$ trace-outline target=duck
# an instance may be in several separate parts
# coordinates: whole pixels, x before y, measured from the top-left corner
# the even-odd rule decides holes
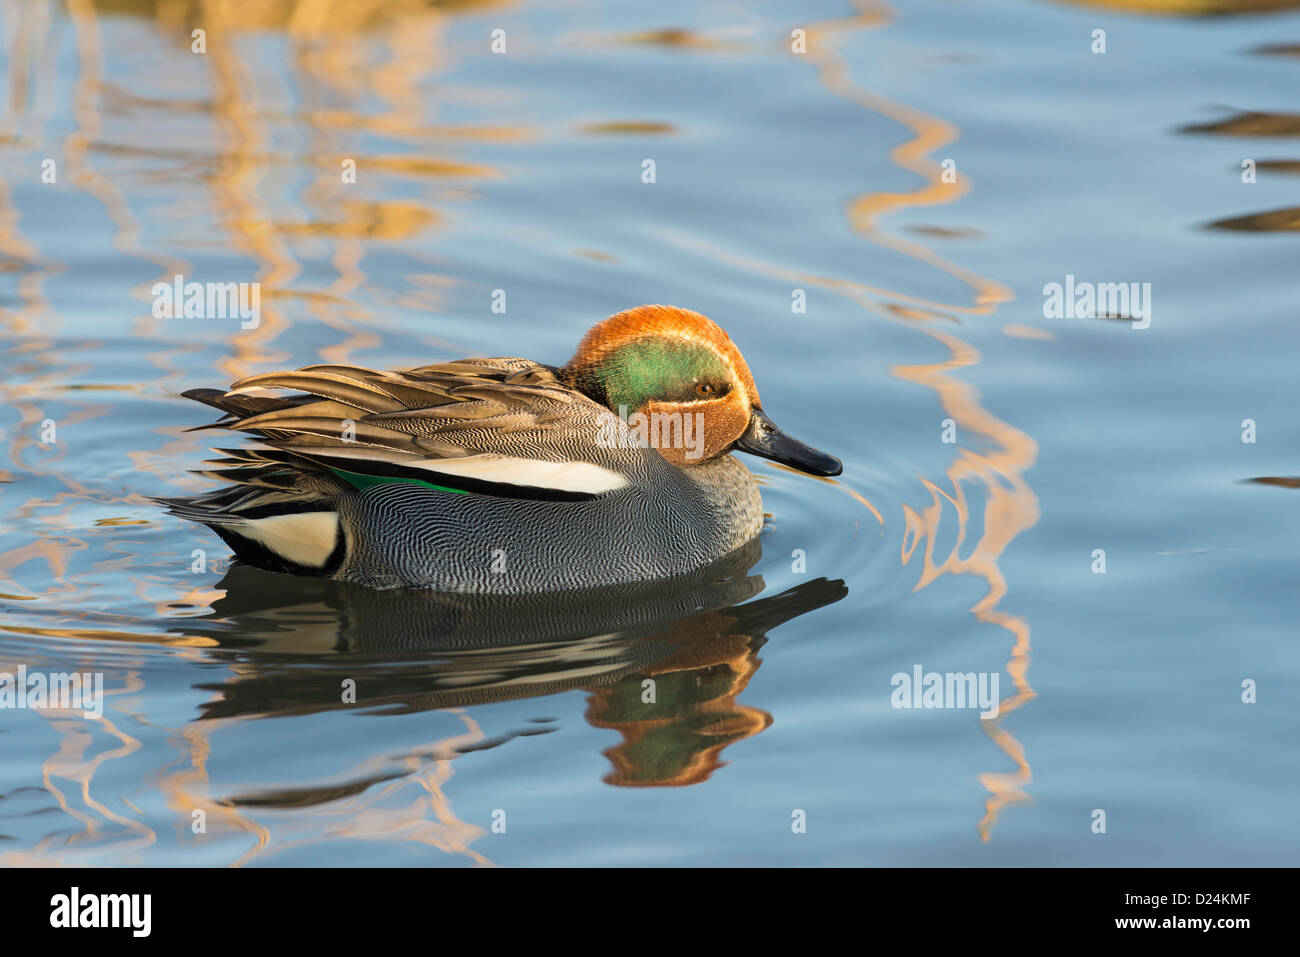
[[[248,444],[211,450],[219,456],[193,471],[227,485],[201,495],[155,499],[173,515],[206,526],[224,541],[239,561],[268,570],[382,588],[412,587],[459,593],[520,594],[597,588],[680,576],[719,560],[758,536],[765,521],[758,484],[733,451],[750,453],[813,476],[840,475],[841,461],[782,432],[764,411],[751,371],[727,333],[705,315],[675,306],[643,305],[614,314],[588,330],[569,363],[556,367],[517,357],[467,358],[392,372],[334,363],[247,376],[225,389],[192,389],[181,394],[224,413],[218,421],[193,429],[244,433]]]

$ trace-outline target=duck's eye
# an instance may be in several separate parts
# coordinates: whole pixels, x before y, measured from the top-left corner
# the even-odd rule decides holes
[[[696,390],[697,394],[704,397],[711,396],[715,393],[716,389],[712,384],[705,382],[701,382],[696,385]]]

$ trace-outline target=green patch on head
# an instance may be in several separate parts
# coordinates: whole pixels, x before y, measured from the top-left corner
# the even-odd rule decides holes
[[[580,384],[581,389],[615,410],[624,405],[631,410],[638,409],[648,401],[687,402],[723,395],[731,386],[731,376],[726,363],[714,350],[706,345],[664,337],[648,336],[627,342],[606,356],[587,372],[587,381]],[[697,391],[701,384],[711,387],[711,392],[706,396]]]

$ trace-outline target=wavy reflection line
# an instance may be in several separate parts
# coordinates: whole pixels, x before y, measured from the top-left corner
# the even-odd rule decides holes
[[[989,772],[979,778],[991,795],[978,830],[987,841],[1000,808],[1029,799],[1022,789],[1031,781],[1030,767],[1021,744],[997,724],[1001,715],[1019,707],[1035,694],[1027,681],[1030,626],[1024,619],[996,609],[1008,587],[996,561],[1015,537],[1038,522],[1037,497],[1021,476],[1036,460],[1037,444],[1025,433],[1000,420],[981,405],[977,391],[967,383],[951,377],[949,372],[979,364],[979,353],[958,337],[908,323],[909,328],[918,328],[948,347],[949,359],[928,365],[894,367],[891,374],[935,390],[942,406],[962,429],[992,441],[997,449],[992,453],[979,454],[963,449],[946,471],[954,491],[950,496],[928,479],[922,479],[925,490],[951,504],[958,522],[957,540],[946,560],[936,563],[933,552],[943,502],[934,501],[934,510],[919,514],[904,505],[907,534],[920,535],[900,558],[907,565],[921,538],[926,539],[925,560],[916,591],[927,586],[943,574],[972,574],[987,580],[990,590],[971,609],[978,620],[996,624],[1009,631],[1013,639],[1007,668],[1017,692],[1000,704],[999,719],[981,720],[981,726],[1018,768],[1010,776]],[[874,301],[869,294],[874,289],[855,282],[794,271],[772,262],[741,256],[694,238],[674,237],[678,245],[763,276],[773,276],[834,291],[891,321],[904,322],[888,304]],[[966,540],[969,517],[962,481],[974,477],[983,481],[989,493],[984,514],[985,528],[970,559],[960,559],[960,548]],[[822,480],[840,486],[882,521],[878,510],[846,483],[836,480]],[[951,306],[951,311],[984,312],[988,307]]]
[[[19,344],[6,351],[11,355],[30,357],[26,365],[15,364],[0,384],[0,394],[19,416],[7,454],[16,471],[59,480],[69,491],[56,493],[49,501],[32,496],[17,509],[15,517],[28,521],[40,509],[63,507],[76,500],[93,498],[90,489],[49,466],[64,459],[67,443],[55,443],[50,452],[33,461],[28,452],[38,452],[40,424],[49,415],[44,404],[87,365],[71,365],[67,355],[73,350],[56,348],[59,318],[41,287],[60,267],[46,260],[37,247],[20,233],[21,213],[4,180],[0,182],[0,251],[22,265],[18,288],[20,309],[3,311],[6,325]],[[48,6],[24,6],[17,15],[19,26],[6,45],[7,78],[25,93],[23,100],[9,100],[3,125],[6,132],[25,125],[31,104],[45,101],[58,86],[54,55],[30,56],[18,46],[39,49],[50,33],[51,12]],[[72,556],[88,547],[82,539],[48,535],[0,555],[0,579],[6,582],[6,591],[25,592],[15,579],[4,577],[31,558],[42,557],[58,582]],[[105,406],[73,406],[77,410],[59,417],[58,427],[73,426],[108,411]],[[47,596],[72,587],[55,584],[45,591]],[[58,514],[41,519],[57,527]],[[44,68],[33,80],[27,77],[32,68]],[[75,180],[74,158],[69,156],[69,171]]]
[[[229,865],[235,867],[244,865],[269,848],[271,837],[268,828],[250,817],[240,809],[213,799],[207,763],[212,751],[211,734],[217,729],[190,722],[173,734],[171,742],[183,756],[179,761],[164,767],[157,778],[157,786],[168,808],[176,812],[183,825],[202,819],[205,839],[222,835],[222,829],[252,837],[253,844]],[[168,767],[176,767],[175,771],[168,771]],[[196,818],[196,812],[201,812],[201,818]]]
[[[213,113],[224,139],[210,185],[222,232],[259,264],[258,279],[267,286],[262,326],[233,337],[230,355],[218,363],[218,370],[231,380],[248,375],[258,363],[286,358],[266,350],[290,324],[277,304],[291,297],[301,301],[314,319],[345,334],[344,341],[318,347],[318,356],[325,362],[348,362],[354,351],[379,345],[383,340],[373,329],[351,320],[349,295],[365,283],[364,257],[368,241],[408,239],[438,218],[434,211],[416,203],[369,203],[346,200],[335,157],[356,152],[340,149],[340,139],[357,128],[353,110],[327,109],[330,93],[353,99],[358,88],[376,93],[384,101],[382,133],[421,140],[427,137],[425,79],[438,59],[434,54],[445,13],[418,2],[397,3],[301,0],[290,4],[287,19],[266,25],[284,29],[291,45],[286,67],[301,95],[293,118],[308,125],[308,135],[296,164],[317,174],[295,197],[309,215],[304,226],[278,224],[267,216],[258,185],[268,172],[270,133],[261,129],[256,79],[244,70],[233,48],[236,31],[247,24],[247,4],[215,1],[204,5],[203,26],[207,29]],[[405,784],[398,782],[372,788],[338,807],[347,810],[345,826],[309,829],[305,839],[276,838],[238,805],[224,801],[216,821],[255,835],[255,843],[235,864],[290,846],[339,837],[418,841],[489,864],[486,858],[467,848],[479,830],[455,819],[441,786],[451,777],[451,750],[443,741],[434,746],[448,751],[428,769],[410,763],[406,779],[417,782],[426,795],[400,810],[375,806]],[[219,723],[205,722],[188,725],[179,733],[190,762],[161,781],[171,806],[181,811],[212,806],[206,764]],[[327,245],[337,278],[325,293],[297,293],[286,288],[304,269],[293,253],[294,242],[308,236]],[[376,68],[354,29],[340,29],[344,21],[358,28],[382,30],[391,58]],[[336,808],[307,819],[341,814]]]
[[[480,866],[493,863],[469,845],[484,833],[483,829],[456,818],[444,788],[454,773],[452,762],[462,748],[485,739],[480,727],[460,709],[445,709],[459,717],[466,731],[444,737],[396,760],[406,770],[395,776],[391,774],[393,758],[381,754],[343,772],[341,779],[382,781],[353,795],[320,804],[288,807],[270,806],[280,822],[273,835],[271,825],[255,819],[257,793],[237,799],[216,797],[207,764],[213,752],[213,740],[223,729],[249,724],[246,718],[218,718],[188,723],[179,732],[177,742],[189,760],[162,770],[156,783],[168,806],[187,823],[201,810],[206,823],[205,840],[230,832],[252,836],[253,843],[229,865],[238,868],[262,857],[281,853],[291,848],[317,845],[333,839],[408,841],[426,844],[447,853],[464,855]],[[414,786],[420,794],[406,804],[391,807],[394,796]]]
[[[478,866],[493,866],[491,859],[469,846],[486,832],[482,828],[460,820],[453,812],[445,787],[454,774],[453,762],[466,747],[486,740],[478,724],[461,708],[445,708],[441,712],[457,716],[465,730],[447,736],[395,760],[406,770],[392,775],[392,756],[375,755],[342,773],[341,780],[376,781],[347,799],[330,799],[322,803],[291,807],[295,814],[283,827],[300,832],[302,836],[276,835],[273,844],[269,831],[257,824],[260,841],[232,866],[239,866],[259,855],[281,853],[292,848],[313,846],[334,839],[414,842],[431,846],[444,853],[465,856]],[[257,793],[219,802],[226,811],[259,804]],[[177,793],[189,794],[198,783],[211,786],[205,775],[194,774]],[[394,798],[413,787],[418,793],[408,803],[394,806]],[[224,727],[248,719],[212,719],[202,723]],[[238,814],[236,820],[248,821],[247,814]]]
[[[259,362],[285,359],[288,354],[269,351],[268,347],[289,327],[275,294],[302,271],[299,263],[266,218],[258,187],[267,170],[269,134],[262,130],[257,120],[259,99],[253,79],[245,74],[233,45],[239,25],[238,13],[229,3],[216,2],[202,4],[202,25],[207,34],[207,54],[201,59],[207,73],[211,119],[217,138],[215,171],[206,184],[220,233],[258,265],[255,280],[266,286],[260,323],[255,329],[241,330],[229,337],[229,352],[215,365],[231,381],[251,373]],[[230,832],[251,837],[251,845],[230,863],[234,868],[249,863],[270,848],[272,838],[269,829],[241,808],[214,800],[207,762],[213,750],[212,736],[220,729],[220,724],[189,722],[170,737],[181,758],[160,772],[158,787],[167,805],[188,825],[196,811],[202,811],[210,833]],[[159,5],[155,30],[164,35],[179,28],[192,15]],[[173,429],[173,442],[147,456],[155,462],[173,446],[193,447]],[[164,358],[160,353],[154,360],[161,368]]]
[[[214,125],[218,133],[217,166],[210,183],[215,213],[223,235],[258,264],[256,280],[266,288],[260,322],[255,328],[239,331],[229,337],[229,353],[217,362],[217,369],[231,381],[248,374],[256,363],[286,360],[287,353],[269,353],[265,350],[289,325],[272,294],[300,273],[302,268],[265,216],[265,204],[258,192],[258,184],[266,172],[266,151],[270,136],[258,125],[258,93],[252,78],[245,75],[233,46],[239,25],[228,2],[204,3],[203,27],[207,32],[208,54],[202,58],[207,67]]]
[[[325,223],[348,206],[347,190],[339,174],[340,158],[357,153],[343,148],[340,139],[352,129],[342,118],[351,112],[358,91],[372,91],[384,102],[377,114],[391,121],[388,125],[397,130],[420,130],[427,104],[420,87],[438,63],[443,17],[405,18],[402,28],[386,32],[390,59],[379,69],[366,62],[352,36],[327,29],[319,16],[292,32],[292,58],[302,92],[297,111],[308,130],[307,156],[335,159],[318,163],[318,176],[300,192],[301,205],[309,212],[308,222]],[[380,346],[384,340],[374,329],[351,320],[345,313],[355,309],[351,297],[366,281],[364,263],[367,235],[361,227],[335,229],[318,237],[330,247],[330,263],[337,275],[323,295],[306,298],[306,308],[318,321],[347,335],[345,341],[318,349],[322,362],[348,363],[354,351]],[[434,210],[416,212],[408,218],[411,230],[437,219]],[[385,170],[371,158],[357,158],[366,169],[382,176]],[[371,205],[369,212],[380,217],[393,206]],[[349,110],[330,109],[334,98],[342,98]],[[389,234],[402,229],[391,222],[380,229]],[[353,203],[353,210],[366,208]]]
[[[1016,693],[1001,702],[997,719],[981,720],[981,726],[1018,767],[1010,774],[987,772],[979,780],[992,793],[978,827],[984,840],[988,840],[1000,809],[1008,804],[1028,800],[1024,790],[1033,777],[1021,744],[999,725],[1003,717],[1036,696],[1027,680],[1031,634],[1026,619],[997,609],[1009,587],[997,561],[1013,539],[1039,520],[1038,500],[1022,476],[1036,458],[1037,445],[1028,435],[991,415],[980,403],[974,387],[949,373],[979,364],[979,352],[951,334],[928,329],[927,333],[947,345],[951,358],[938,363],[894,367],[891,372],[901,378],[933,389],[943,409],[957,423],[959,434],[968,430],[997,444],[994,452],[982,455],[964,448],[945,472],[955,493],[950,496],[929,480],[922,480],[931,495],[931,505],[918,511],[904,504],[906,524],[902,561],[907,564],[923,540],[922,571],[915,590],[921,590],[944,574],[971,574],[988,582],[989,590],[971,609],[977,619],[1006,629],[1014,640],[1006,667]],[[983,533],[966,558],[960,557],[970,519],[962,484],[965,479],[981,480],[989,492],[984,505]],[[947,501],[957,517],[957,534],[952,549],[942,561],[936,562],[934,552]]]
[[[104,80],[102,38],[95,5],[87,0],[67,0],[66,11],[72,29],[77,67],[70,92],[75,126],[63,140],[68,182],[102,205],[112,226],[111,247],[161,268],[163,275],[189,271],[184,261],[168,254],[148,252],[141,245],[142,227],[115,178],[93,167],[89,154],[104,132],[99,98],[113,95]],[[118,854],[156,843],[156,832],[142,821],[121,816],[91,794],[95,771],[106,761],[123,759],[140,750],[141,744],[106,715],[93,724],[80,720],[50,720],[50,725],[60,739],[57,749],[42,765],[43,784],[65,814],[82,825],[83,830],[65,842],[82,844],[92,854],[107,825],[124,829],[133,837],[109,845]],[[71,555],[89,549],[85,539],[47,535],[0,555],[0,575],[7,575],[33,558],[44,558],[49,570],[46,598],[86,587],[67,579]],[[64,445],[59,443],[54,454],[41,459],[39,473],[58,480],[69,489],[46,500],[30,497],[20,511],[24,516],[38,509],[58,508],[48,523],[68,525],[69,507],[78,501],[125,502],[134,497],[93,489],[76,481],[68,471],[48,468],[62,462]],[[71,367],[48,334],[37,341],[40,361],[50,367],[47,373],[15,389],[18,395],[41,399],[91,367]],[[139,640],[141,636],[89,628],[81,621],[50,629],[11,627],[7,631],[63,638]],[[52,270],[41,262],[35,250],[16,236],[18,217],[6,201],[1,235],[6,248],[23,254],[23,261],[42,267],[23,278],[43,278]],[[49,316],[48,322],[17,325],[19,335],[57,328],[58,318],[38,289],[24,284],[23,306],[36,317]],[[32,403],[15,401],[23,426],[11,452],[16,464],[25,449],[35,446],[33,425],[45,414]],[[38,842],[24,860],[37,864],[60,852],[55,834]],[[101,403],[61,416],[60,428],[108,413],[109,405]],[[141,673],[132,671],[121,689],[105,689],[105,697],[144,691]],[[100,729],[121,741],[120,747],[86,756]],[[80,807],[75,806],[58,781],[71,780],[80,785]],[[102,572],[106,563],[100,562],[92,570]]]
[[[872,93],[853,83],[846,63],[834,53],[834,44],[827,38],[864,29],[881,29],[893,22],[893,14],[885,4],[871,4],[855,0],[860,14],[808,27],[808,58],[818,67],[819,79],[829,91],[906,127],[914,136],[890,150],[890,158],[899,168],[922,177],[926,183],[916,190],[905,193],[876,191],[859,194],[846,205],[850,226],[870,241],[950,274],[973,288],[976,307],[988,307],[1013,298],[1011,291],[1002,284],[935,255],[927,246],[876,231],[875,222],[889,213],[920,207],[953,204],[970,190],[969,178],[957,172],[952,183],[943,182],[941,166],[930,157],[933,152],[957,139],[958,128],[925,112]]]
[[[987,581],[989,591],[970,609],[977,619],[1005,628],[1013,639],[1007,667],[1016,693],[1001,703],[998,718],[980,724],[1016,767],[1015,773],[982,773],[979,781],[991,793],[977,829],[986,842],[1003,806],[1028,799],[1024,789],[1033,778],[1023,746],[999,724],[1002,715],[1015,710],[1035,695],[1027,680],[1029,661],[1029,626],[1025,618],[998,610],[1008,586],[997,561],[1014,538],[1039,520],[1037,498],[1022,476],[1036,459],[1037,445],[1027,434],[1003,422],[982,406],[976,389],[949,374],[979,363],[979,352],[957,337],[925,326],[920,329],[949,348],[950,358],[944,362],[891,369],[893,375],[932,388],[945,411],[962,429],[992,442],[996,451],[982,455],[962,448],[945,471],[954,493],[947,496],[935,483],[923,479],[933,504],[919,512],[904,504],[907,526],[901,559],[906,565],[922,539],[926,542],[918,591],[944,574],[973,575]],[[951,184],[942,183],[941,168],[929,154],[957,138],[957,127],[921,111],[889,101],[853,84],[846,65],[826,38],[866,28],[879,29],[892,22],[892,14],[885,5],[858,3],[859,15],[823,23],[809,31],[809,53],[827,90],[903,124],[913,136],[889,154],[899,167],[923,177],[926,183],[911,193],[865,192],[849,202],[846,212],[853,228],[866,239],[946,272],[971,287],[975,309],[990,314],[997,304],[1013,297],[1004,285],[940,258],[924,246],[879,233],[875,224],[883,215],[916,207],[952,204],[971,188],[964,175]],[[967,559],[960,556],[970,520],[962,482],[969,478],[982,482],[987,491],[982,534]],[[955,545],[943,561],[935,562],[934,550],[945,501],[951,506],[958,525]],[[840,289],[861,302],[861,291]],[[894,321],[900,321],[889,309],[876,309]]]
[[[36,450],[37,423],[48,415],[43,403],[67,391],[67,383],[91,366],[71,364],[56,335],[60,320],[41,287],[61,267],[46,260],[35,245],[20,234],[21,215],[5,183],[0,183],[0,252],[22,265],[18,283],[19,309],[4,310],[5,326],[17,344],[7,352],[19,358],[2,385],[6,403],[16,410],[20,422],[8,452],[15,467],[28,475],[59,481],[66,489],[45,497],[32,495],[10,513],[14,518],[46,525],[46,534],[0,553],[0,580],[13,583],[8,590],[26,593],[17,583],[17,570],[31,560],[44,560],[51,584],[38,595],[46,599],[78,589],[66,576],[73,557],[89,548],[85,539],[56,533],[75,526],[65,517],[76,502],[112,500],[113,494],[91,489],[56,468],[65,460],[67,444],[55,443],[54,451],[33,461],[26,453]],[[128,852],[154,844],[157,835],[143,821],[119,814],[92,794],[95,771],[106,761],[122,759],[140,750],[140,742],[106,716],[93,722],[58,711],[41,711],[58,740],[58,748],[41,763],[43,786],[67,818],[80,824],[80,831],[50,833],[28,851],[2,856],[1,863],[25,865],[44,863],[46,857],[94,853],[96,839],[109,832],[115,851]],[[9,102],[4,124],[6,132],[22,125],[32,146],[44,142],[45,104],[53,99],[58,88],[57,56],[45,48],[53,18],[50,5],[30,4],[18,11],[19,27],[6,49],[13,89],[24,89],[23,98]],[[99,80],[94,70],[79,72],[73,86],[75,129],[65,141],[66,180],[76,186],[86,184],[81,136],[92,121],[84,108]],[[58,424],[64,429],[107,413],[107,405],[74,406],[74,410],[59,417]],[[106,697],[137,691],[142,685],[137,672],[129,672],[122,688],[104,688]],[[89,753],[102,732],[119,741],[119,747]],[[76,36],[76,48],[93,63],[99,62],[82,34]],[[38,54],[31,56],[14,48],[15,43]],[[27,75],[30,68],[40,70],[29,85]],[[73,781],[80,799],[62,783]],[[59,637],[68,637],[67,629],[50,629]],[[6,632],[22,634],[24,629],[7,626]],[[37,518],[38,511],[55,510]]]
[[[1149,15],[1195,17],[1271,13],[1300,6],[1300,0],[1056,0],[1070,5],[1112,9]]]
[[[44,837],[28,850],[0,854],[0,866],[38,866],[49,863],[52,857],[94,856],[105,850],[104,836],[111,831],[111,850],[118,856],[156,844],[156,832],[141,819],[125,816],[113,810],[92,793],[93,778],[101,765],[108,761],[123,759],[141,750],[141,741],[117,726],[109,714],[108,701],[112,697],[139,693],[145,687],[138,671],[127,671],[119,688],[104,687],[104,714],[94,721],[66,711],[52,709],[39,711],[57,735],[60,745],[41,765],[42,785],[64,814],[80,825],[80,830],[71,834],[55,832]],[[110,749],[90,751],[101,730],[118,742],[118,746]],[[5,663],[1,670],[12,671],[25,662]],[[67,781],[76,786],[71,791],[59,782]],[[138,814],[138,810],[121,798],[126,805]]]

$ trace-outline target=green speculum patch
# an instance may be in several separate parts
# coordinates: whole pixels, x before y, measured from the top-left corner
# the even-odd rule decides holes
[[[330,466],[326,466],[329,470],[350,484],[359,491],[378,485],[393,484],[403,484],[421,486],[436,490],[461,494],[468,494],[465,490],[439,485],[417,478],[393,476],[380,476],[353,472]]]

